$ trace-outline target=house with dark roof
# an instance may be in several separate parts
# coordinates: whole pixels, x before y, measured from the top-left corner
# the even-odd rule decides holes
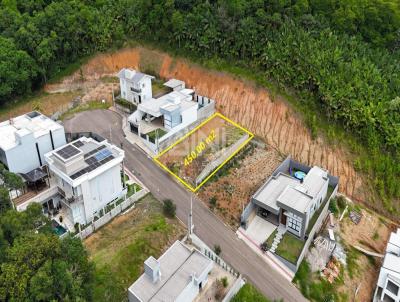
[[[320,167],[314,166],[307,173],[301,174],[301,177],[297,178],[289,173],[280,172],[276,175],[271,176],[258,190],[251,199],[251,202],[257,207],[257,211],[262,217],[266,217],[277,225],[284,226],[287,231],[304,240],[306,231],[313,215],[319,208],[327,196],[329,183],[328,172]]]

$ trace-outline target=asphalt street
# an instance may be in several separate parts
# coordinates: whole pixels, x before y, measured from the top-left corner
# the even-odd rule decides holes
[[[226,225],[215,215],[191,192],[187,190],[164,171],[146,154],[139,148],[126,140],[121,127],[122,119],[117,113],[107,110],[94,110],[80,113],[70,120],[65,121],[66,132],[92,131],[99,134],[106,138],[112,143],[119,146],[122,142],[125,153],[125,166],[139,178],[157,199],[161,200],[169,198],[173,200],[177,207],[177,217],[187,224],[190,207],[190,198],[193,197],[193,213],[194,231],[208,246],[213,247],[215,243],[221,246],[223,259],[237,270],[266,296],[272,299],[282,299],[286,301],[307,301],[302,295],[298,289],[267,263],[240,239],[236,235],[232,229]]]

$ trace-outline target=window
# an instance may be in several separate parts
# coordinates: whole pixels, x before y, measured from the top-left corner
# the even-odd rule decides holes
[[[300,233],[301,229],[301,222],[297,220],[290,217],[288,217],[287,227],[291,228],[291,229],[296,231],[296,232]]]
[[[387,282],[386,289],[392,293],[397,296],[399,291],[399,286],[392,282],[393,281],[388,280]]]
[[[385,302],[395,302],[395,300],[387,295],[388,294],[385,294],[383,300]]]

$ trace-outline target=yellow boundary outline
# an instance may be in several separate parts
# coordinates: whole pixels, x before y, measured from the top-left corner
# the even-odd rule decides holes
[[[254,134],[249,131],[230,119],[221,114],[220,112],[215,113],[193,129],[186,134],[160,153],[153,158],[154,161],[166,171],[173,176],[186,187],[193,192],[195,192],[203,185],[234,156],[248,143],[254,138]],[[161,156],[170,150],[175,146],[191,135],[210,121],[216,117],[219,117],[230,123],[240,129],[249,134],[249,138],[239,146],[237,150],[236,150],[222,163],[208,176],[195,188],[188,183],[165,166],[159,159]]]

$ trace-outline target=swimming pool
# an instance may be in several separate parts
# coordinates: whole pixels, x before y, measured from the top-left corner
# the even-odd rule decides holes
[[[55,220],[53,218],[52,222],[52,226],[54,233],[58,235],[59,236],[61,236],[67,232],[68,231]]]

